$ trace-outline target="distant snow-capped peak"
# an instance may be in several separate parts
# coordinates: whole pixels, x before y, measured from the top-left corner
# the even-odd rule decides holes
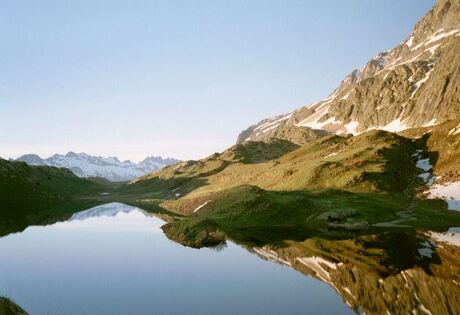
[[[122,162],[116,157],[107,157],[93,156],[83,153],[68,152],[66,155],[56,154],[48,158],[44,159],[35,154],[27,154],[22,156],[17,159],[30,165],[36,165],[62,167],[68,168],[79,177],[99,177],[107,179],[111,181],[128,181],[160,169],[168,165],[178,162],[178,160],[171,158],[163,158],[159,156],[151,156],[138,163],[127,160]]]

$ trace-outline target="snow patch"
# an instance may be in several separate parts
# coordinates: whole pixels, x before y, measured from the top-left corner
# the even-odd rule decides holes
[[[328,107],[324,106],[324,104],[321,104],[315,111],[315,112],[307,117],[296,125],[297,126],[309,127],[315,129],[319,129],[318,126],[320,125],[318,121],[323,115],[328,113]]]
[[[413,34],[406,42],[405,44],[410,48],[413,44],[414,38]]]
[[[385,81],[388,76],[390,73],[390,71],[386,71],[385,76],[384,74],[383,80]]]
[[[442,45],[440,44],[436,44],[438,45],[435,45],[431,47],[426,49],[425,51],[431,52],[430,53],[431,55],[435,55],[434,54],[437,49],[438,48]]]
[[[392,67],[393,66],[402,59],[402,56],[400,56],[397,58],[389,64],[387,68],[388,70],[388,67]]]
[[[194,213],[201,209],[202,208],[210,202],[212,200],[209,200],[200,205],[196,208],[195,209],[193,212]]]
[[[455,228],[451,228],[446,232],[442,233],[436,232],[431,232],[428,234],[432,237],[431,238],[439,242],[442,242],[450,244],[456,246],[460,247],[460,227],[453,227]]]
[[[322,116],[328,113],[329,107],[324,105],[319,106],[315,113],[309,116],[295,126],[308,127],[314,129],[323,129],[326,125],[339,123],[338,122],[334,117],[332,117],[323,122],[319,122]]]
[[[455,135],[460,134],[460,123],[458,126],[452,129],[448,132],[448,135]]]
[[[426,76],[414,84],[415,89],[414,90],[411,95],[409,99],[412,99],[421,86],[422,85],[427,82],[434,68],[433,66],[425,75]]]
[[[331,279],[330,273],[329,272],[325,267],[335,270],[337,269],[337,265],[326,260],[320,257],[314,256],[310,257],[305,257],[301,258],[299,257],[296,259],[301,263],[313,270],[319,278],[329,283],[330,283]]]
[[[429,315],[432,315],[431,311],[425,307],[421,302],[419,306],[419,307],[421,311]]]
[[[341,98],[341,100],[347,100],[351,93],[351,91],[349,91],[346,95]]]
[[[277,128],[278,126],[279,128],[280,123],[276,123],[278,124],[275,124],[267,128],[262,131],[263,133],[267,133],[269,131]]]
[[[358,299],[352,294],[351,290],[347,287],[343,287],[343,290],[348,293],[348,295],[355,299],[356,300]]]
[[[448,209],[460,211],[460,181],[456,182],[453,182],[441,185],[436,185],[432,186],[429,190],[429,198],[441,198],[445,200],[448,204]]]
[[[417,60],[420,59],[418,58],[424,54],[424,52],[421,52],[414,57],[409,60],[398,63],[402,58],[403,57],[399,57],[383,69],[377,72],[376,75],[377,75],[384,71],[388,71],[388,72],[398,67],[403,65],[412,63]]]
[[[428,127],[437,125],[438,123],[437,119],[432,119],[432,120],[423,125],[422,127]]]
[[[452,36],[453,35],[457,35],[455,34],[460,33],[460,30],[458,29],[451,30],[450,32],[443,32],[442,33],[443,29],[440,29],[439,31],[434,34],[433,35],[426,43],[425,45],[429,45],[446,37]]]
[[[408,128],[408,126],[399,119],[401,118],[398,118],[393,121],[382,127],[378,127],[378,129],[384,130],[390,132],[398,132],[404,130]]]
[[[359,125],[359,122],[355,121],[351,121],[350,123],[344,125],[344,126],[348,133],[355,135],[359,134],[359,131],[358,133],[357,129]]]
[[[290,262],[279,257],[277,252],[268,248],[265,247],[261,248],[254,247],[253,250],[261,257],[267,260],[275,262],[286,266],[291,267],[291,263]]]
[[[281,123],[282,122],[291,118],[294,113],[295,112],[291,112],[291,113],[286,114],[275,117],[264,122],[260,125],[255,128],[254,131],[259,131],[263,133],[265,133],[278,127]],[[251,138],[250,137],[246,139],[246,141]]]
[[[411,49],[411,51],[417,50],[418,49],[423,46],[427,46],[440,40],[447,37],[459,34],[460,32],[460,30],[459,29],[455,29],[448,32],[442,32],[445,31],[441,28],[436,32],[427,40],[419,44]]]

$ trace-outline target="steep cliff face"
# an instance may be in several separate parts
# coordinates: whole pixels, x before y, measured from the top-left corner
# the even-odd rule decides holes
[[[256,140],[263,140],[274,136],[277,130],[291,126],[292,130],[309,128],[322,130],[337,134],[357,134],[370,129],[380,129],[396,132],[415,127],[423,127],[435,125],[451,120],[460,118],[460,0],[439,0],[433,8],[418,22],[409,38],[393,49],[381,53],[374,57],[363,68],[355,70],[344,79],[336,90],[325,100],[299,109],[287,114],[264,120],[242,132],[238,138],[237,143]]]

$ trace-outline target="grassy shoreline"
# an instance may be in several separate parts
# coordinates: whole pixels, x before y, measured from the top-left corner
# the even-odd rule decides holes
[[[3,315],[28,315],[28,313],[10,299],[5,297],[0,297],[0,314]]]

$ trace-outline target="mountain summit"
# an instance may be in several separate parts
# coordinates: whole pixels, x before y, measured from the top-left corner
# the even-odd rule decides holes
[[[171,158],[153,157],[148,157],[139,163],[135,163],[129,160],[121,162],[117,157],[102,157],[92,156],[85,153],[79,153],[69,152],[65,155],[56,154],[48,158],[44,159],[35,154],[28,154],[20,157],[16,160],[24,162],[30,165],[64,167],[69,169],[75,174],[80,177],[100,177],[112,181],[128,181],[138,177],[160,169],[168,165],[178,162],[178,160]]]
[[[379,129],[396,132],[415,127],[424,127],[437,125],[460,117],[460,0],[438,0],[434,7],[416,25],[411,35],[403,42],[393,49],[380,53],[361,68],[353,71],[342,81],[337,89],[327,98],[319,102],[273,118],[266,119],[248,128],[239,135],[237,143],[248,141],[265,140],[272,137],[280,138],[280,134],[291,134],[282,131],[288,128],[292,131],[307,128],[324,130],[338,135],[350,133],[355,135],[371,129]]]

